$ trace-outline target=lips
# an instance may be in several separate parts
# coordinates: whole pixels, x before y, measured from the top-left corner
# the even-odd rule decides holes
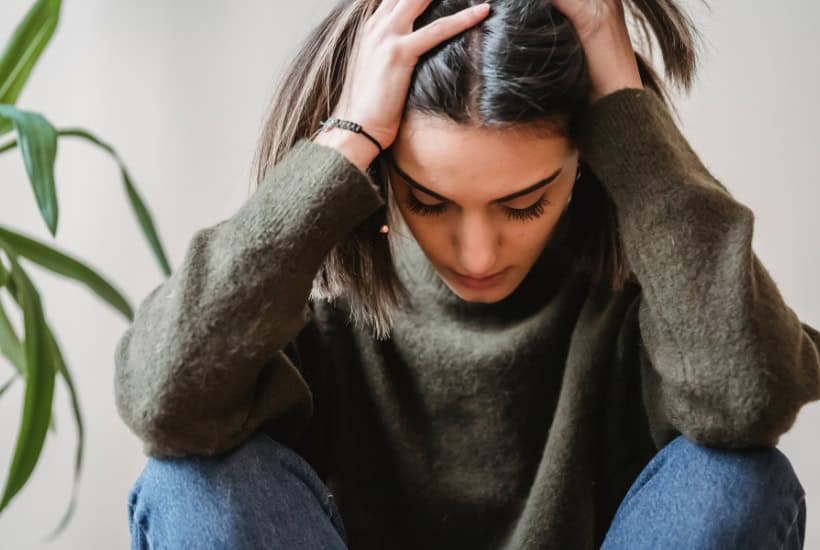
[[[494,285],[498,283],[502,276],[506,273],[507,269],[505,269],[490,276],[478,279],[466,276],[454,271],[453,272],[461,283],[465,286],[472,288],[486,288]]]

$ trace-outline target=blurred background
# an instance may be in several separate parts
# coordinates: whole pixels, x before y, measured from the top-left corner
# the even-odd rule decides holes
[[[150,209],[173,268],[180,264],[194,231],[230,217],[251,193],[250,166],[263,115],[280,72],[310,28],[319,21],[335,0],[160,1],[66,0],[57,29],[16,105],[43,114],[58,127],[81,126],[115,146]],[[756,213],[754,247],[788,303],[803,321],[820,328],[820,247],[815,240],[820,233],[820,182],[815,163],[820,152],[820,106],[817,102],[820,4],[806,0],[777,4],[750,3],[737,0],[714,2],[711,11],[695,0],[683,2],[705,36],[702,66],[692,95],[678,98],[685,134],[707,168]],[[129,547],[126,495],[145,463],[140,442],[118,418],[113,397],[113,355],[116,342],[128,325],[124,318],[79,285],[35,267],[28,270],[42,294],[43,303],[75,379],[85,421],[86,447],[75,514],[68,528],[51,543],[38,542],[61,520],[71,493],[76,433],[64,384],[58,384],[55,399],[56,435],[50,432],[32,478],[0,518],[0,549],[108,549]],[[55,169],[61,216],[56,241],[51,238],[38,212],[19,150],[0,155],[0,223],[41,239],[84,260],[120,288],[134,307],[164,279],[139,229],[123,191],[118,167],[110,156],[80,140],[61,139]],[[820,549],[820,444],[816,434],[820,419],[820,402],[804,406],[792,430],[782,437],[779,448],[790,458],[807,493],[807,549]],[[18,382],[0,400],[0,475],[5,479],[20,419],[23,385]],[[4,0],[0,6],[0,43],[4,43],[32,3],[27,0]],[[0,368],[3,382],[11,372],[4,363]]]

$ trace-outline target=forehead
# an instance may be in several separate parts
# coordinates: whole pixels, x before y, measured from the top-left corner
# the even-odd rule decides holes
[[[450,121],[417,114],[408,114],[403,121],[392,148],[393,156],[400,168],[422,184],[446,196],[457,196],[468,189],[473,196],[496,197],[517,191],[546,177],[559,168],[567,167],[574,158],[574,151],[569,138],[555,134],[547,135],[523,129],[496,129],[465,126]]]

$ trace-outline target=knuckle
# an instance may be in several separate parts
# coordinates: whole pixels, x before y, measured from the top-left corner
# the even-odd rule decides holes
[[[440,18],[431,23],[431,33],[436,39],[440,40],[451,34],[452,28],[459,20],[458,18]]]
[[[438,34],[442,33],[446,28],[447,18],[438,18],[426,25],[428,31],[433,33]]]

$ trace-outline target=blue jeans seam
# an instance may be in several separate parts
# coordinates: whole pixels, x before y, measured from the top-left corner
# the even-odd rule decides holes
[[[148,538],[146,530],[144,525],[145,521],[144,516],[137,516],[136,511],[136,502],[128,502],[128,510],[131,521],[137,530],[139,538],[138,542],[141,549],[144,548],[151,550],[152,546]]]
[[[333,497],[332,492],[328,490],[327,494],[323,495],[317,494],[316,489],[317,484],[313,482],[318,480],[320,488],[324,486],[324,482],[314,474],[317,479],[308,479],[308,477],[314,477],[309,474],[306,474],[292,462],[288,460],[282,460],[283,466],[288,469],[291,473],[302,481],[311,491],[321,504],[329,519],[343,540],[346,540],[346,534],[342,528],[334,520],[334,511],[330,501]],[[309,465],[306,460],[303,463]]]
[[[141,544],[144,542],[148,550],[152,550],[152,546],[149,539],[148,540],[147,534],[141,523],[137,523],[137,528],[140,539]]]

